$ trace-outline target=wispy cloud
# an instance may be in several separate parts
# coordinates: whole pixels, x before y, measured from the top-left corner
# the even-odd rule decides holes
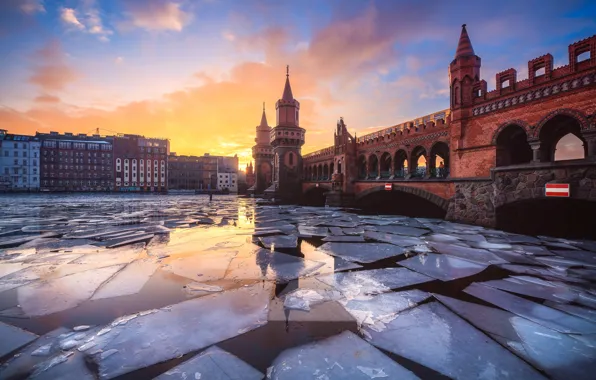
[[[98,7],[94,0],[83,0],[78,8],[60,8],[60,18],[64,25],[71,30],[81,31],[90,34],[95,35],[101,41],[105,42],[109,41],[109,36],[113,34],[112,30],[107,29],[103,24],[102,18]]]
[[[184,27],[190,23],[192,19],[192,14],[184,10],[180,2],[165,0],[145,0],[141,1],[133,0],[129,0],[124,3],[129,17],[127,22],[125,22],[124,26],[132,26],[151,31],[182,31]]]
[[[20,8],[24,13],[29,14],[41,13],[45,13],[46,9],[45,8],[42,0],[23,0],[20,5]]]
[[[36,64],[33,67],[33,73],[29,78],[29,82],[38,86],[43,90],[52,91],[56,91],[63,90],[67,84],[76,80],[78,76],[76,72],[73,68],[66,64],[64,54],[60,42],[56,40],[52,40],[34,54]]]

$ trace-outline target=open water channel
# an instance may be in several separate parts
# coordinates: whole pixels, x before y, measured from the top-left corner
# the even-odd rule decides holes
[[[521,235],[440,220],[389,215],[364,215],[357,210],[260,204],[252,199],[216,195],[210,203],[207,196],[75,195],[5,195],[0,198],[0,379],[210,379],[397,379],[434,378],[477,379],[591,379],[596,368],[596,242]]]

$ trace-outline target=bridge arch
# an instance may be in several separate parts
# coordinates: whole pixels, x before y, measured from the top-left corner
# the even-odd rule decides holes
[[[558,116],[567,116],[571,118],[576,119],[580,126],[580,130],[582,131],[590,129],[590,123],[588,119],[585,114],[580,111],[572,109],[566,108],[561,108],[563,109],[558,109],[551,112],[547,115],[539,122],[537,123],[535,128],[533,137],[538,138],[540,135],[545,124],[552,120],[554,118]]]
[[[377,178],[379,174],[379,160],[376,154],[372,153],[369,157],[368,162],[368,177]]]
[[[300,203],[305,205],[312,206],[316,206],[321,207],[325,205],[326,199],[326,193],[331,191],[331,186],[326,184],[319,184],[317,185],[311,185],[303,189],[302,197]]]
[[[410,174],[414,177],[423,177],[426,173],[428,166],[428,160],[427,151],[425,147],[419,145],[414,148],[411,153],[410,158],[410,165],[409,163]],[[424,159],[424,168],[419,170],[419,162],[422,163],[421,157],[425,158]]]
[[[430,202],[447,212],[449,201],[439,196],[422,189],[414,187],[402,186],[393,183],[393,191],[405,193],[412,194]],[[369,195],[380,192],[389,193],[389,192],[385,190],[384,185],[379,185],[367,189],[359,193],[355,196],[355,200],[358,201]]]
[[[380,175],[381,178],[389,178],[392,174],[393,176],[392,169],[392,158],[390,153],[388,152],[384,152],[381,156],[379,165]]]
[[[579,152],[567,152],[560,150],[557,158],[565,160],[571,155],[582,158],[586,157],[588,153],[588,146],[581,132],[586,129],[582,123],[582,115],[578,112],[569,112],[569,110],[558,110],[550,114],[539,123],[539,130],[537,135],[540,142],[540,160],[544,162],[550,162],[555,161],[555,154],[558,144],[562,138],[568,135],[572,135],[581,141],[583,146],[576,145],[575,148]]]
[[[403,149],[399,149],[395,152],[394,159],[394,173],[395,177],[402,178],[406,176],[408,171],[408,157],[407,152]]]
[[[496,148],[496,167],[521,164],[531,162],[533,155],[532,150],[528,142],[527,126],[524,122],[518,121],[513,121],[501,125],[493,137],[493,141]]]
[[[327,163],[326,162],[323,166],[323,180],[328,180],[329,178],[329,167]]]
[[[436,141],[431,147],[430,151],[429,158],[428,166],[431,172],[431,177],[442,178],[446,178],[449,172],[450,156],[449,145],[443,141]],[[442,168],[440,164],[436,165],[439,157],[444,166]]]

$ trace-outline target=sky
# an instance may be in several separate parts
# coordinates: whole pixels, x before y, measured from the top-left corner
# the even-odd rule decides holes
[[[290,64],[290,79],[295,98],[301,102],[301,126],[307,130],[303,154],[331,145],[336,121],[342,116],[352,133],[362,134],[449,108],[448,66],[454,56],[462,24],[466,24],[475,51],[482,59],[481,75],[494,90],[496,73],[512,67],[518,70],[518,80],[527,78],[527,61],[550,52],[554,57],[555,67],[567,64],[567,45],[596,33],[596,1],[501,0],[496,1],[299,0],[0,0],[0,127],[12,133],[59,132],[90,133],[99,128],[101,134],[130,133],[170,139],[171,151],[181,155],[238,155],[241,169],[249,162],[256,128],[260,121],[264,101],[270,126],[275,123],[275,102],[282,96],[286,66]]]

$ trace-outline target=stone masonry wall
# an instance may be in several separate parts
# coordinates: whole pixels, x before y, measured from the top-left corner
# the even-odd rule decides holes
[[[446,217],[447,220],[463,223],[479,225],[487,227],[495,227],[494,187],[492,181],[471,181],[467,182],[455,182],[455,194],[450,200]]]

